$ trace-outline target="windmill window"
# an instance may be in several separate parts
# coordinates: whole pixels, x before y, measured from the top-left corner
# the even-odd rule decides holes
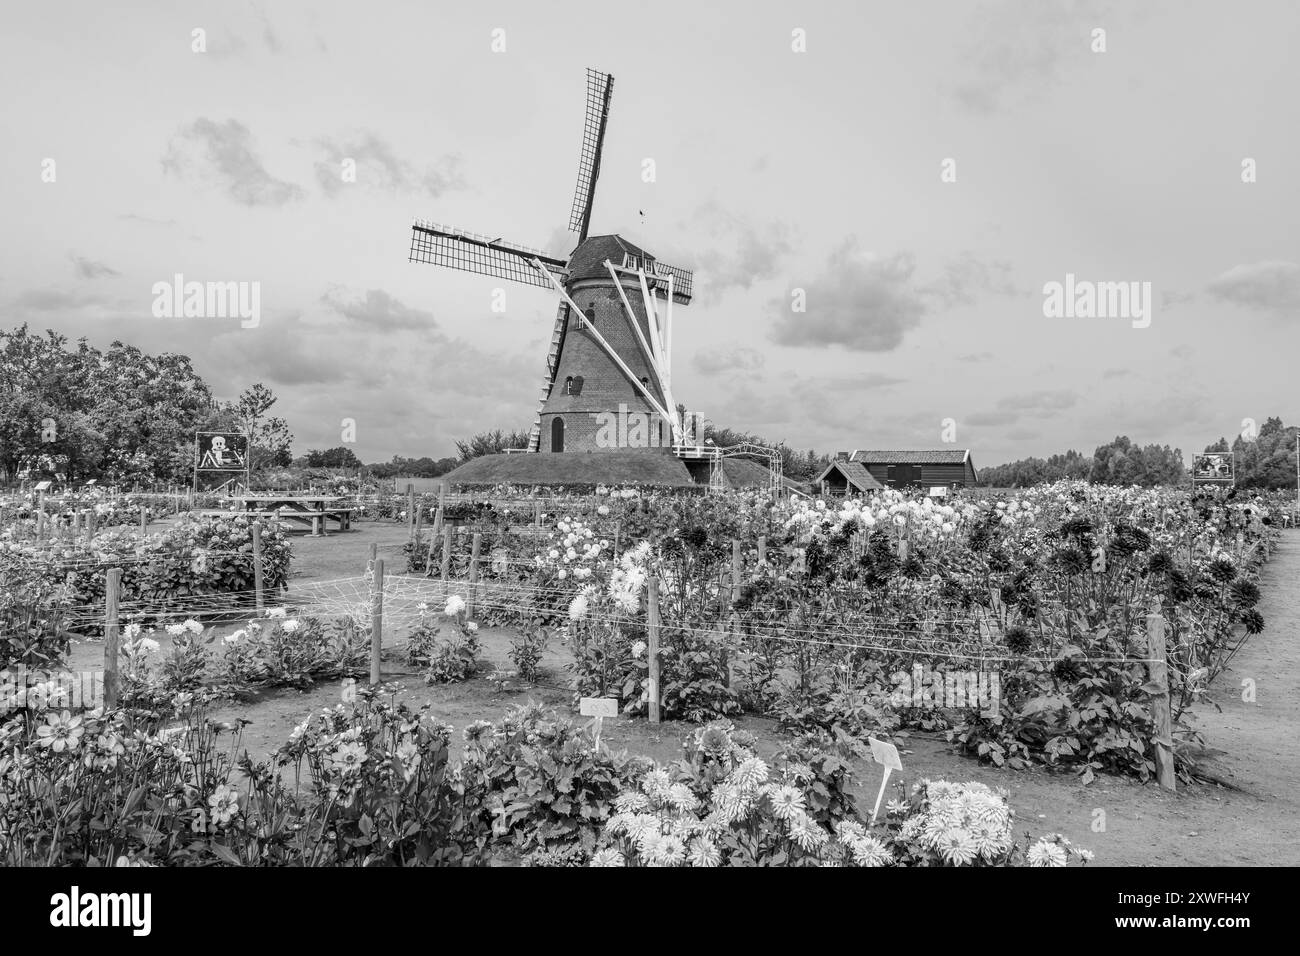
[[[648,378],[643,376],[640,380],[642,386],[648,389],[649,387],[649,382]]]
[[[564,394],[568,395],[573,394],[574,379],[571,375],[565,378]]]
[[[594,325],[596,314],[594,306],[589,306],[584,312],[587,321]]]

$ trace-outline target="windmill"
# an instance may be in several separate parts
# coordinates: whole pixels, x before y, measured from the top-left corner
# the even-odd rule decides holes
[[[413,222],[409,260],[452,268],[553,289],[560,297],[536,414],[530,434],[529,452],[591,451],[610,447],[601,437],[601,420],[606,416],[644,416],[644,447],[670,447],[696,440],[675,403],[671,383],[672,306],[689,304],[692,293],[692,272],[659,262],[655,256],[617,235],[588,235],[613,89],[613,76],[588,68],[584,130],[577,180],[568,227],[579,235],[576,248],[563,260],[529,247],[419,219]]]

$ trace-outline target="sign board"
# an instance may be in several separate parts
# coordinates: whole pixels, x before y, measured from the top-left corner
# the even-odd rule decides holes
[[[1231,483],[1235,481],[1234,468],[1234,456],[1232,452],[1216,452],[1193,455],[1192,477],[1194,482],[1214,482]]]
[[[902,770],[901,759],[897,747],[893,744],[872,738],[868,738],[873,758],[878,763],[891,770]]]
[[[44,492],[49,490],[52,484],[53,483],[48,480],[37,482],[34,487],[37,492]]]
[[[212,487],[224,485],[241,476],[247,476],[250,467],[249,454],[249,437],[244,434],[226,432],[218,433],[198,432],[195,438],[194,486],[196,490],[204,490]]]
[[[934,486],[929,489],[928,497],[935,498],[946,498],[948,495],[948,490],[947,486]]]
[[[871,823],[874,824],[891,774],[894,770],[902,770],[901,760],[897,747],[891,743],[868,737],[868,741],[871,748],[873,759],[885,767],[880,788],[871,818]]]
[[[580,715],[593,717],[594,738],[593,743],[594,749],[599,750],[604,717],[616,717],[618,713],[618,700],[613,698],[589,698],[585,697],[580,699]]]
[[[618,713],[618,701],[613,698],[585,698],[580,698],[580,715],[590,717],[616,717]]]

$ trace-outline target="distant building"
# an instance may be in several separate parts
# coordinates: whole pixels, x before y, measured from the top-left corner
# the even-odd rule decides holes
[[[968,449],[940,449],[936,450],[855,450],[850,454],[842,451],[815,481],[823,494],[869,494],[887,487],[897,488],[916,487],[952,489],[974,485],[978,478]]]

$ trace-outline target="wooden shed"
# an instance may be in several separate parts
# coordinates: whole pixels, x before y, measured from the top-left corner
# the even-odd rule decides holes
[[[938,449],[934,450],[854,450],[848,460],[848,464],[859,464],[878,482],[888,487],[901,488],[911,486],[955,488],[973,486],[977,480],[977,474],[968,449]]]
[[[867,495],[881,490],[885,487],[860,463],[844,459],[836,459],[817,478],[815,484],[822,495]]]

